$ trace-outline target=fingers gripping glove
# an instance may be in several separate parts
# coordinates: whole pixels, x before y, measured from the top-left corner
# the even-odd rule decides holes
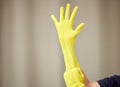
[[[80,66],[75,53],[74,48],[76,40],[76,36],[80,33],[84,26],[84,23],[82,23],[75,29],[73,29],[74,21],[76,14],[78,10],[78,7],[76,6],[73,11],[70,17],[70,4],[67,4],[66,8],[65,17],[64,14],[64,9],[62,6],[60,9],[60,19],[58,23],[58,21],[53,14],[52,16],[51,14],[52,19],[55,24],[57,30],[60,43],[64,57],[64,59],[66,67],[66,72],[64,73],[64,77],[67,87],[84,87],[84,76],[81,69],[80,70]]]

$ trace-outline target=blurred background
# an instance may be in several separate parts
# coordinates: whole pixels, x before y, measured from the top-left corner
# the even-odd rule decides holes
[[[74,6],[78,5],[79,9],[76,17],[75,24],[75,28],[79,23],[83,22],[85,23],[85,27],[81,34],[77,38],[76,46],[75,47],[77,56],[82,67],[84,71],[88,78],[92,81],[98,80],[103,78],[109,76],[116,74],[120,74],[120,35],[120,0],[0,0],[0,87],[66,87],[64,82],[63,75],[65,68],[63,57],[58,38],[55,26],[50,16],[53,14],[59,19],[59,9],[61,5],[65,7],[68,2],[71,4],[71,13]]]

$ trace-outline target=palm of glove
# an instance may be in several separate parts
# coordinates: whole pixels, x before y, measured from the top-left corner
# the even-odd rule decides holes
[[[62,46],[70,44],[72,48],[73,46],[74,48],[74,45],[76,41],[76,37],[74,33],[74,30],[73,30],[71,25],[68,20],[66,21],[66,20],[60,23],[58,23],[57,27],[58,31],[57,29],[58,33],[59,39]]]
[[[76,6],[73,11],[70,18],[69,19],[70,13],[70,4],[68,4],[66,8],[65,17],[64,14],[64,9],[62,6],[60,9],[60,21],[58,22],[54,15],[51,16],[56,26],[60,42],[62,46],[63,46],[69,43],[69,45],[70,43],[72,47],[74,47],[76,39],[76,37],[80,32],[83,28],[84,27],[84,23],[82,23],[75,29],[73,29],[74,21],[76,14],[78,10],[78,7]]]

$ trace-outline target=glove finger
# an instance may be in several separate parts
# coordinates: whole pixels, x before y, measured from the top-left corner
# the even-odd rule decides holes
[[[70,21],[72,25],[74,24],[74,20],[78,10],[78,7],[76,6],[73,11],[70,18]]]
[[[85,24],[83,23],[82,23],[75,29],[75,33],[74,33],[76,37],[80,32],[81,32]]]
[[[64,17],[64,8],[62,6],[60,9],[60,21],[63,21]]]
[[[51,15],[51,17],[53,21],[55,24],[56,26],[58,22],[55,16],[53,15]]]
[[[70,11],[70,4],[68,3],[66,7],[65,19],[68,20],[69,19]]]

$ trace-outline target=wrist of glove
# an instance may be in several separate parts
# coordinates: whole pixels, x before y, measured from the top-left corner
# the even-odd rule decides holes
[[[68,87],[85,87],[84,82],[84,76],[81,69],[79,68],[74,68],[74,69],[67,71],[64,73],[64,79],[67,86]]]

